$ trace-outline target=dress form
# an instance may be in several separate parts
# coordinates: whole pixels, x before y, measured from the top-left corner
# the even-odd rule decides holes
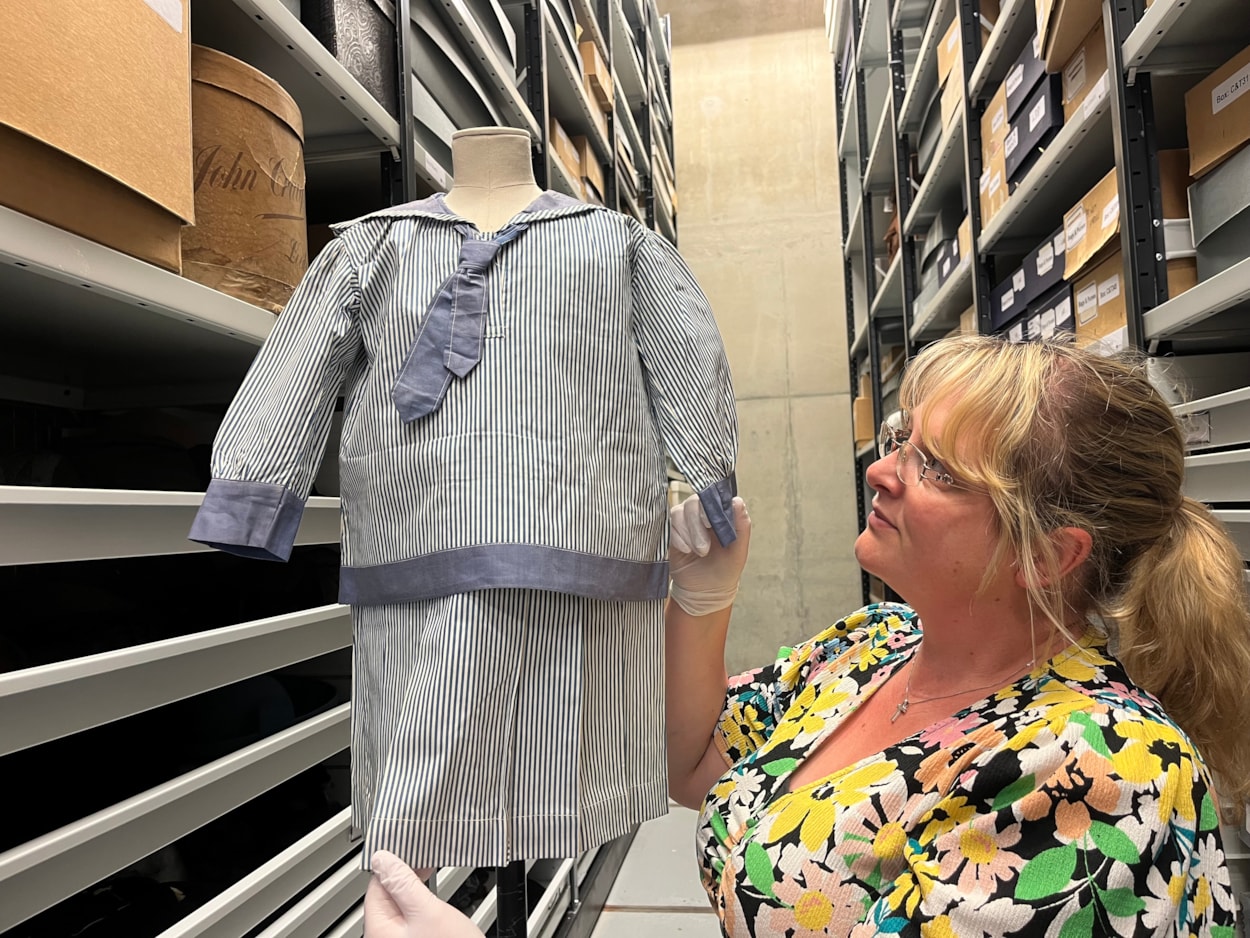
[[[503,127],[482,127],[457,131],[452,138],[452,151],[454,182],[444,201],[452,211],[470,221],[482,231],[497,231],[519,212],[536,200],[543,192],[534,180],[531,158],[531,137],[527,131]]]

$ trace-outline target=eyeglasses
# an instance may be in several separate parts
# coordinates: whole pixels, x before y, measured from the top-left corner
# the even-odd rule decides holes
[[[952,487],[972,491],[976,490],[959,483],[935,461],[931,462],[921,450],[908,440],[911,430],[891,425],[893,421],[902,421],[901,413],[881,424],[878,437],[878,452],[881,459],[897,452],[895,463],[896,474],[902,483],[909,486],[915,486],[925,479]]]

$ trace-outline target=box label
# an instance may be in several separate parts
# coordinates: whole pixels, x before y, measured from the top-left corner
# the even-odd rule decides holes
[[[1211,442],[1211,428],[1210,413],[1206,411],[1194,413],[1180,419],[1184,437],[1184,442],[1189,445],[1205,444]]]
[[[1066,323],[1070,323],[1072,318],[1072,302],[1070,297],[1065,297],[1061,302],[1054,307],[1055,318],[1057,327],[1063,326]]]
[[[1031,134],[1045,117],[1047,112],[1047,98],[1044,94],[1043,96],[1032,109],[1029,116],[1029,130]]]
[[[1005,312],[1011,309],[1014,305],[1015,292],[1014,289],[1010,289],[1003,295],[1000,306],[1000,311]]]
[[[1105,98],[1109,87],[1109,72],[1104,72],[1097,84],[1086,99],[1083,106],[1084,117],[1087,119],[1094,113]]]
[[[1077,293],[1077,311],[1079,322],[1084,325],[1094,319],[1097,315],[1098,301],[1098,286],[1097,282],[1092,282]]]
[[[1017,344],[1023,341],[1023,323],[1018,323],[1011,327],[1008,334],[1009,341]]]
[[[988,194],[992,196],[1002,185],[1002,174],[999,172],[995,172],[991,177],[988,189]]]
[[[1006,112],[1006,107],[1001,107],[994,112],[991,121],[991,125],[992,133],[996,135],[1000,130],[1005,122]]]
[[[1068,64],[1063,71],[1063,95],[1065,102],[1070,101],[1084,88],[1086,81],[1086,58],[1084,46]]]
[[[956,28],[951,34],[946,43],[946,51],[949,53],[954,50],[959,40],[959,32]]]
[[[1250,90],[1250,64],[1235,73],[1232,77],[1212,90],[1212,115],[1216,114],[1236,101]]]
[[[1119,216],[1118,194],[1112,198],[1104,208],[1102,213],[1101,226],[1103,230],[1118,222]]]
[[[982,193],[985,193],[988,189],[991,177],[989,170],[985,170],[981,175],[979,184],[979,188]]]
[[[1004,152],[1006,156],[1010,156],[1018,146],[1019,132],[1019,127],[1014,127],[1009,134],[1006,139]]]
[[[1083,241],[1087,230],[1086,214],[1083,205],[1070,212],[1065,221],[1066,248],[1069,252]]]
[[[1012,279],[1013,291],[1018,292],[1024,291],[1026,282],[1026,274],[1024,270],[1020,269],[1015,272]]]
[[[1051,242],[1047,242],[1041,249],[1036,260],[1036,269],[1039,277],[1044,276],[1053,269],[1055,256]]]
[[[1053,251],[1056,256],[1064,253],[1066,248],[1066,236],[1064,232],[1060,232],[1054,237],[1053,244]]]
[[[1035,316],[1030,318],[1027,322],[1026,327],[1026,332],[1027,338],[1031,341],[1039,338],[1041,331],[1041,322],[1040,317]]]
[[[1006,92],[1008,96],[1014,95],[1019,88],[1023,81],[1024,73],[1024,64],[1022,63],[1016,65],[1008,75],[1005,82]]]
[[[1055,333],[1056,325],[1055,313],[1053,309],[1047,309],[1042,312],[1040,318],[1041,337],[1049,339],[1053,337]]]
[[[947,277],[950,271],[953,259],[949,256],[943,260],[940,266],[940,273],[943,278]]]
[[[1100,307],[1108,304],[1120,296],[1121,290],[1120,277],[1117,273],[1110,278],[1098,284],[1097,295],[1097,302]]]
[[[152,9],[174,29],[180,35],[183,31],[183,12],[180,0],[145,0],[148,6]]]

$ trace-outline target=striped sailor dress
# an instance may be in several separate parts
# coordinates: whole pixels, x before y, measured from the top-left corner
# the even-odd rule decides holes
[[[335,226],[335,237],[313,263],[260,351],[224,419],[213,446],[212,480],[189,537],[241,556],[287,561],[342,393],[340,601],[350,605],[354,637],[351,740],[353,829],[364,839],[364,865],[375,849],[390,849],[413,866],[498,865],[523,858],[575,856],[667,811],[663,677],[663,601],[667,591],[667,455],[699,494],[718,539],[731,542],[737,430],[731,379],[720,335],[706,298],[672,245],[624,215],[547,192],[498,232],[482,232],[447,208],[440,194]]]

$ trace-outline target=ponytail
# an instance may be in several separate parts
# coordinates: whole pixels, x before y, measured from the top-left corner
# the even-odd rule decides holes
[[[1101,613],[1118,628],[1119,656],[1133,680],[1160,700],[1168,714],[1186,731],[1218,779],[1220,792],[1240,802],[1250,802],[1250,695],[1246,689],[1250,671],[1250,610],[1241,555],[1221,522],[1201,503],[1185,496],[1174,518],[1171,533],[1136,558],[1129,568],[1126,586]]]

